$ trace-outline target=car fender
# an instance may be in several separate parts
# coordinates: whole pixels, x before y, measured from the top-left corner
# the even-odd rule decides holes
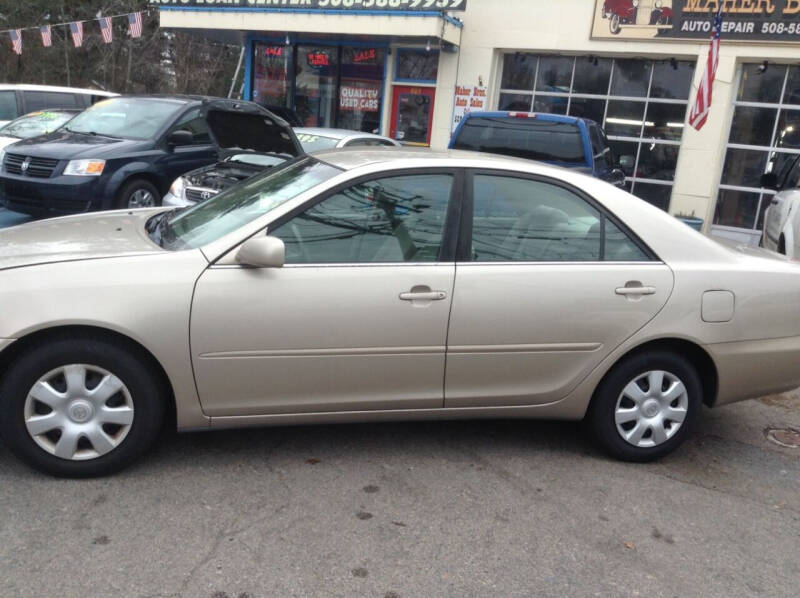
[[[157,187],[161,190],[171,183],[166,181],[162,173],[158,171],[153,164],[142,161],[136,161],[127,163],[114,172],[106,184],[106,191],[103,198],[103,209],[111,208],[115,199],[120,189],[127,180],[134,177],[143,175],[144,177],[158,181]]]

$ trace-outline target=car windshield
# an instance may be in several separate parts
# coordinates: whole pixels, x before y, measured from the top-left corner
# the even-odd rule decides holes
[[[13,137],[15,138],[26,139],[53,132],[74,117],[76,113],[71,113],[55,111],[42,111],[25,115],[9,123],[0,129],[0,136]]]
[[[340,140],[339,138],[307,133],[295,133],[304,151],[308,153],[328,149],[335,148]]]
[[[478,151],[536,160],[566,164],[585,165],[587,161],[581,132],[577,124],[551,121],[542,119],[505,117],[475,117],[467,119],[454,144],[455,149]]]
[[[185,102],[146,98],[131,98],[119,97],[98,102],[74,118],[66,128],[71,132],[139,140],[150,139],[180,110],[185,106]]]
[[[170,249],[181,249],[196,248],[212,242],[230,233],[290,200],[341,173],[339,169],[309,157],[303,157],[280,165],[237,185],[207,201],[167,217],[151,231],[151,236],[157,236],[161,245]]]

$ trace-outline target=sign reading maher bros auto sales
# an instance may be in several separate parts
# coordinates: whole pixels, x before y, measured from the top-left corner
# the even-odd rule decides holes
[[[668,40],[691,39],[706,39],[710,37],[714,18],[721,2],[724,13],[722,39],[742,41],[767,41],[800,43],[800,0],[639,0],[597,0],[592,37],[604,39],[663,39]]]
[[[467,0],[150,0],[150,5],[173,7],[213,7],[270,8],[340,10],[423,11],[466,11]]]

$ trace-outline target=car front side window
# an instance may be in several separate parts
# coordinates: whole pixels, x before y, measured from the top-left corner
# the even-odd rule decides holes
[[[577,194],[559,185],[537,180],[507,176],[476,174],[473,178],[473,208],[472,261],[481,262],[586,262],[609,261],[649,261],[649,257],[634,241],[603,213]]]
[[[454,175],[437,173],[386,177],[359,183],[335,193],[269,232],[273,236],[281,238],[286,244],[286,264],[336,264],[419,262],[439,262]]]
[[[177,123],[170,129],[169,133],[180,130],[185,130],[191,132],[193,136],[192,144],[208,144],[212,143],[210,131],[208,124],[205,119],[201,114],[199,109],[192,109],[179,119]]]

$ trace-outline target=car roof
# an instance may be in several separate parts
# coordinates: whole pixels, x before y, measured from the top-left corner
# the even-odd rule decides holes
[[[484,166],[488,168],[503,166],[507,168],[524,170],[536,165],[545,168],[551,168],[560,172],[562,169],[525,159],[478,152],[459,150],[433,150],[425,148],[368,147],[370,148],[346,148],[322,150],[313,154],[315,158],[343,170],[350,170],[369,165],[410,160],[418,161],[423,160],[432,167],[442,163],[452,166],[454,161],[462,160],[468,161],[470,167],[477,167]]]
[[[522,119],[529,118],[547,121],[572,124],[579,122],[594,123],[593,120],[581,117],[561,115],[557,114],[533,112],[515,111],[481,111],[477,112],[470,112],[464,117],[468,119],[479,118],[518,118]]]
[[[34,91],[60,92],[65,93],[77,93],[89,95],[112,97],[120,95],[116,93],[93,89],[56,86],[39,85],[29,84],[0,84],[0,90],[4,91],[11,90]]]
[[[312,127],[294,127],[293,130],[297,133],[327,137],[337,139],[342,139],[350,137],[385,139],[389,139],[386,137],[366,132],[336,128]]]

